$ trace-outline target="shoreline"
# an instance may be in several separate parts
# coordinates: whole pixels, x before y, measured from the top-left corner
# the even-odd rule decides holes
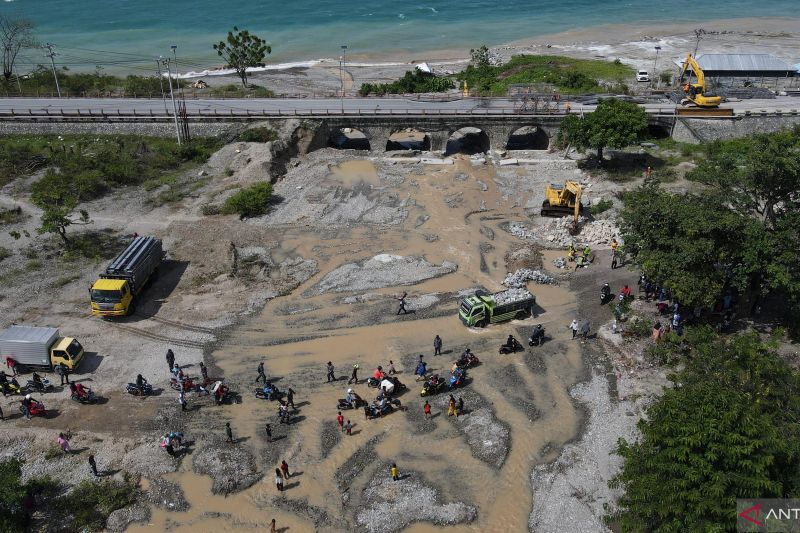
[[[623,62],[652,62],[654,45],[662,46],[661,58],[678,59],[695,48],[694,28],[699,24],[690,22],[672,22],[664,24],[609,24],[525,38],[489,47],[496,58],[504,61],[516,54],[564,55],[585,58],[619,59]],[[706,34],[700,44],[698,53],[723,53],[726,49],[731,53],[770,53],[793,64],[800,59],[800,18],[751,17],[745,18],[708,20],[703,23]],[[424,63],[434,66],[454,66],[466,64],[469,60],[469,50],[446,48],[419,52],[395,51],[354,53],[347,58],[346,68],[380,68],[408,66]],[[252,73],[272,72],[300,68],[339,68],[338,58],[323,57],[319,58],[296,58],[251,69]],[[180,73],[181,78],[191,79],[206,76],[226,76],[234,73],[218,65],[200,71],[191,70]]]

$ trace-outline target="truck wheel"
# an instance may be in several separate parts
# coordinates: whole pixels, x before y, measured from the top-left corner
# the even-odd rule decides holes
[[[481,328],[485,328],[487,326],[488,322],[488,320],[486,319],[484,319],[477,323],[477,325]]]
[[[136,305],[133,301],[129,306],[127,313],[127,316],[132,316],[135,314],[136,310]]]
[[[525,319],[528,315],[526,311],[525,310],[521,310],[516,314],[515,318],[519,320],[521,320]]]

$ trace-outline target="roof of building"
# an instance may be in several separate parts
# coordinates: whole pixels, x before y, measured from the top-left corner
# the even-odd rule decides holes
[[[769,54],[703,54],[696,58],[699,65],[705,71],[713,72],[717,71],[734,72],[748,72],[752,73],[761,72],[792,72],[796,69],[784,61]],[[675,64],[682,66],[684,59],[678,59]]]

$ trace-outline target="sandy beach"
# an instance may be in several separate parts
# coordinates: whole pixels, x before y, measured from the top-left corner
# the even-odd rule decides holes
[[[605,25],[516,41],[489,49],[495,61],[502,62],[517,54],[563,55],[576,58],[618,60],[637,69],[653,70],[656,46],[660,46],[657,68],[659,72],[675,69],[674,61],[679,61],[695,49],[696,41],[694,30],[701,27],[706,32],[699,44],[698,55],[710,53],[738,53],[771,54],[793,65],[800,61],[800,18],[750,18],[746,19],[724,19],[699,23],[692,22],[657,25]],[[346,95],[355,95],[361,84],[393,81],[417,64],[426,63],[436,72],[451,73],[464,69],[469,60],[469,50],[435,50],[418,54],[354,54],[347,57],[344,80]],[[278,94],[310,96],[336,96],[341,89],[339,62],[335,60],[317,60],[279,70],[273,65],[260,72],[256,71],[250,77],[252,83],[268,87]],[[187,73],[189,79],[202,79],[212,85],[238,83],[235,75],[218,75],[210,71],[203,74]],[[476,39],[476,47],[482,43]]]

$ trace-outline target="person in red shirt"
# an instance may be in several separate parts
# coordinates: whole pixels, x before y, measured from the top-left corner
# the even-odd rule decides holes
[[[625,299],[628,299],[631,295],[631,289],[627,286],[629,285],[625,285],[622,290],[621,293]]]
[[[372,377],[374,379],[379,381],[383,379],[384,375],[383,371],[382,370],[382,366],[378,366]]]
[[[344,431],[344,418],[340,410],[337,415],[336,419],[341,431]]]

